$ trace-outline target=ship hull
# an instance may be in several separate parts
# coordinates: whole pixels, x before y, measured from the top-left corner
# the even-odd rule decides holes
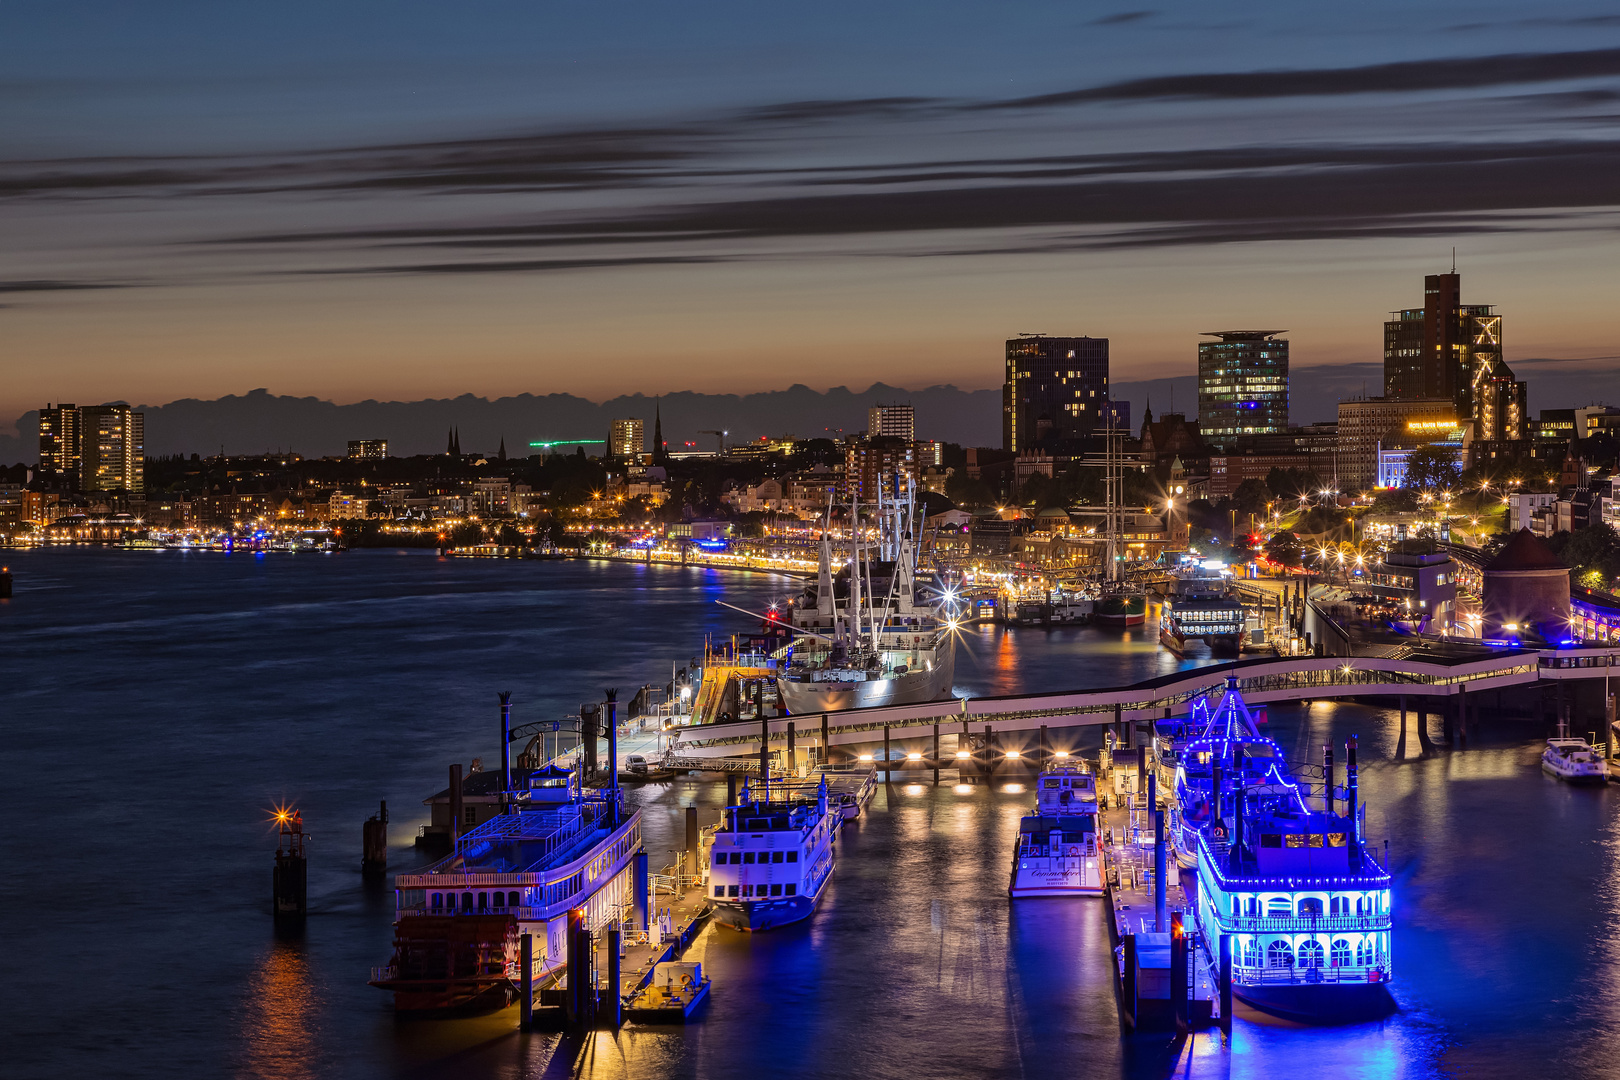
[[[814,894],[745,902],[719,900],[714,903],[712,918],[720,925],[741,931],[754,932],[774,929],[804,920],[814,913],[831,880],[832,872],[830,867]]]
[[[862,682],[812,682],[781,678],[776,682],[789,715],[801,715],[875,706],[925,703],[944,699],[950,695],[954,672],[954,649],[948,646],[936,656],[932,670],[912,671],[889,678],[870,679]]]
[[[1242,985],[1234,982],[1232,989],[1235,996],[1252,1007],[1283,1018],[1314,1023],[1349,1023],[1378,1018],[1394,1011],[1395,1004],[1385,983],[1352,983],[1318,984],[1301,983]]]
[[[486,984],[429,983],[407,986],[398,983],[375,982],[371,985],[393,990],[395,1011],[402,1014],[452,1016],[478,1015],[498,1011],[507,1007],[516,999],[517,992],[508,979]]]

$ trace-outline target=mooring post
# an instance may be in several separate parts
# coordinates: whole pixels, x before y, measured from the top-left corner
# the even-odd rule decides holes
[[[1114,706],[1115,724],[1120,734],[1121,745],[1126,749],[1130,749],[1132,745],[1132,734],[1130,726],[1126,724],[1123,718],[1123,704],[1116,702]]]
[[[797,774],[795,731],[795,721],[789,720],[786,731],[787,774],[791,777]]]
[[[617,731],[616,688],[609,688],[604,691],[606,699],[606,720],[608,743],[608,766],[610,778],[609,787],[612,799],[613,822],[616,827],[618,819],[620,790],[619,769],[619,761],[617,747]]]
[[[1189,1031],[1188,998],[1188,940],[1185,935],[1181,912],[1172,913],[1170,925],[1170,1002],[1177,1034],[1184,1035]]]
[[[769,757],[769,721],[762,715],[760,719],[761,729],[761,737],[759,753],[759,767],[761,786],[761,791],[757,798],[761,801],[766,801],[768,797]]]
[[[829,723],[827,714],[823,713],[821,717],[822,764],[826,765],[830,765]]]
[[[623,1020],[622,1008],[621,939],[621,931],[616,925],[607,930],[608,968],[608,984],[605,997],[606,1013],[604,1018],[611,1027],[616,1028],[622,1026]]]
[[[1458,721],[1459,744],[1462,749],[1467,749],[1468,729],[1468,708],[1467,687],[1466,683],[1458,683],[1456,702]]]
[[[883,749],[884,783],[889,783],[892,779],[890,755],[891,751],[890,744],[890,727],[886,724],[883,729]]]
[[[940,779],[940,725],[936,722],[933,726],[932,757],[932,765],[933,785],[938,786]]]
[[[1428,706],[1427,699],[1421,699],[1416,708],[1416,728],[1420,745],[1420,749],[1426,752],[1434,748],[1427,729]]]
[[[1163,810],[1155,806],[1152,817],[1155,834],[1155,889],[1155,933],[1164,933],[1166,907],[1166,859]]]
[[[650,883],[648,854],[644,847],[634,856],[634,917],[637,928],[646,933],[650,928],[649,914],[650,902],[649,897]],[[734,786],[734,777],[727,777],[732,780]]]
[[[533,946],[532,933],[523,933],[520,937],[520,962],[521,966],[520,1001],[520,1026],[522,1030],[528,1031],[532,1025],[533,993]]]
[[[1125,1005],[1128,1021],[1133,1028],[1137,1027],[1138,1017],[1138,971],[1136,937],[1133,933],[1123,936],[1123,955],[1122,998]]]
[[[1039,741],[1037,770],[1043,767],[1050,753],[1048,738],[1048,725],[1042,724],[1039,729]]]
[[[511,692],[499,692],[499,698],[501,709],[501,766],[502,788],[498,802],[500,813],[504,815],[508,810],[510,793],[512,786],[510,764],[510,726]]]
[[[1136,749],[1137,753],[1137,767],[1136,788],[1133,794],[1139,798],[1145,795],[1147,782],[1146,745],[1138,745]]]
[[[1230,1036],[1232,1029],[1232,1016],[1233,1002],[1232,985],[1233,963],[1231,934],[1222,934],[1220,938],[1219,966],[1221,1028],[1226,1035]]]
[[[727,795],[726,806],[730,807],[736,805],[737,799],[737,775],[731,771],[726,774],[727,788]]]
[[[581,941],[583,930],[583,909],[571,909],[568,915],[566,934],[566,970],[567,990],[565,1010],[565,1019],[569,1026],[576,1028],[582,1024],[583,977],[581,950]]]
[[[696,805],[692,805],[685,808],[686,849],[685,854],[685,873],[690,876],[695,876],[698,872],[699,838],[698,813]]]
[[[387,830],[388,816],[386,801],[381,801],[379,812],[363,823],[363,846],[362,869],[363,874],[369,876],[378,876],[386,873],[387,857]]]
[[[454,847],[461,829],[463,813],[462,769],[459,762],[449,765],[449,803],[450,819],[448,835],[451,846]]]

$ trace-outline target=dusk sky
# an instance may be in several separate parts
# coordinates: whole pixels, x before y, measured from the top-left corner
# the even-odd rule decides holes
[[[8,3],[0,36],[0,358],[0,426],[48,401],[154,403],[267,389],[344,401],[478,394],[760,391],[792,385],[997,386],[1004,338],[1022,331],[1109,336],[1116,380],[1192,374],[1198,332],[1235,327],[1288,328],[1295,368],[1362,363],[1376,393],[1385,313],[1421,303],[1423,274],[1446,270],[1455,245],[1465,302],[1497,304],[1505,319],[1505,359],[1532,384],[1531,406],[1561,404],[1535,389],[1542,372],[1577,373],[1597,397],[1617,386],[1614,237],[1620,202],[1620,14],[1603,4],[1064,4],[418,3],[126,3]]]

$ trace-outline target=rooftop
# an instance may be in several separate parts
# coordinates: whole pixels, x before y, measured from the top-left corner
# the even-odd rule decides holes
[[[1558,559],[1542,540],[1525,528],[1518,531],[1510,538],[1498,554],[1484,566],[1485,573],[1509,571],[1534,570],[1555,570],[1566,571],[1570,569]]]

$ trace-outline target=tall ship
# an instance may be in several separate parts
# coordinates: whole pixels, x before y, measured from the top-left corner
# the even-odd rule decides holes
[[[826,892],[835,864],[834,842],[843,816],[830,799],[824,776],[814,787],[785,780],[763,784],[755,781],[740,793],[738,804],[726,807],[720,828],[714,832],[710,852],[709,884],[715,920],[721,925],[747,931],[769,930],[810,917]]]
[[[535,985],[557,973],[566,965],[566,933],[570,911],[584,907],[587,927],[595,928],[618,921],[634,899],[633,855],[641,848],[641,811],[624,812],[618,789],[582,790],[578,774],[553,763],[528,775],[524,790],[508,792],[507,810],[455,839],[451,854],[421,871],[395,876],[396,911],[394,953],[388,966],[372,969],[370,984],[393,993],[397,1011],[448,1014],[492,1011],[514,1002],[521,982],[519,936],[533,934]]]
[[[1124,471],[1120,443],[1123,433],[1111,426],[1105,433],[1107,451],[1105,469],[1106,514],[1105,519],[1105,564],[1100,575],[1099,590],[1092,609],[1091,620],[1095,626],[1125,628],[1143,625],[1146,619],[1147,605],[1146,591],[1140,584],[1129,581],[1122,572],[1121,563],[1123,557],[1119,545],[1122,528]]]
[[[1084,895],[1101,895],[1104,889],[1101,871],[1097,824],[1098,807],[1095,776],[1078,759],[1063,757],[1050,760],[1037,781],[1035,814],[1022,817],[1011,870],[1009,893],[1012,898]]]
[[[894,497],[885,500],[881,483],[876,504],[850,503],[850,538],[845,565],[834,571],[835,554],[831,538],[830,512],[822,539],[818,578],[791,607],[795,639],[779,653],[778,691],[789,714],[809,714],[870,706],[922,703],[949,697],[954,673],[954,622],[945,600],[928,601],[922,597],[918,577],[919,538],[915,535],[916,497],[908,478],[894,477]],[[859,522],[864,504],[876,527],[874,540],[864,540]]]
[[[1336,1022],[1380,1016],[1394,1007],[1387,987],[1392,977],[1391,877],[1363,841],[1353,737],[1347,744],[1347,779],[1341,803],[1328,763],[1320,806],[1312,807],[1307,791],[1295,780],[1276,743],[1255,734],[1253,718],[1231,682],[1204,735],[1187,744],[1179,753],[1174,838],[1179,854],[1190,848],[1198,880],[1195,917],[1200,943],[1211,963],[1222,935],[1232,936],[1233,994],[1255,1008],[1306,1022]]]
[[[1179,656],[1186,656],[1192,641],[1203,640],[1212,656],[1235,657],[1242,651],[1248,630],[1246,608],[1232,590],[1230,580],[1221,572],[1193,563],[1177,572],[1171,595],[1167,598],[1160,616],[1160,642]]]

